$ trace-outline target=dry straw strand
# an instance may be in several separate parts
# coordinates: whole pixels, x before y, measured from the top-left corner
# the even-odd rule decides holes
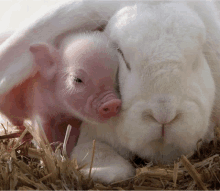
[[[178,163],[174,162],[174,169],[173,176],[174,188],[176,188],[176,184],[178,175],[179,163],[178,161]]]
[[[89,177],[88,175],[89,179],[91,178],[91,174],[93,163],[95,152],[95,146],[96,140],[93,140],[93,144],[92,153],[91,166],[90,164]]]
[[[195,181],[200,188],[204,190],[208,190],[206,186],[204,184],[201,179],[201,177],[198,172],[197,172],[195,168],[183,154],[181,157],[181,161],[183,164],[185,168],[186,168],[190,175]]]
[[[69,138],[72,127],[73,126],[69,125],[67,127],[66,134],[64,139],[63,148],[63,154],[66,159],[68,158],[66,148],[67,142]]]

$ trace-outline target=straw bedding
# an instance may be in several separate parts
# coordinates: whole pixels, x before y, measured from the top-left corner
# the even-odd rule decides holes
[[[136,169],[136,176],[127,180],[113,183],[109,185],[104,185],[100,183],[92,181],[90,177],[85,177],[80,171],[83,167],[78,166],[76,160],[69,160],[65,153],[65,144],[54,143],[55,147],[55,152],[52,151],[51,147],[46,138],[44,132],[40,129],[39,133],[27,123],[25,125],[26,129],[20,136],[19,138],[9,138],[12,133],[8,131],[6,127],[2,125],[4,132],[7,136],[1,136],[0,145],[0,190],[91,190],[177,190],[220,190],[220,128],[215,128],[215,139],[209,143],[204,143],[200,140],[197,144],[197,151],[194,153],[190,153],[186,156],[181,156],[181,158],[172,165],[166,166],[155,164],[149,161],[143,161],[136,156],[132,162]],[[22,143],[22,138],[28,131],[32,135],[35,144],[26,142]],[[95,141],[93,142],[93,153],[95,153]],[[92,166],[92,161],[91,164],[86,164]]]

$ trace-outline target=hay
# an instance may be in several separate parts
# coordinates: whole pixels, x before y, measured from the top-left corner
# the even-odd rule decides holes
[[[12,138],[10,134],[18,135],[18,133],[9,133],[3,125],[3,127],[5,136],[1,136],[0,145],[0,190],[176,190],[216,190],[220,189],[220,153],[219,128],[216,129],[216,135],[215,140],[210,143],[205,143],[201,146],[201,141],[198,142],[198,149],[193,155],[189,153],[189,156],[181,156],[180,160],[169,166],[155,165],[151,162],[142,161],[136,157],[134,164],[136,167],[136,176],[127,180],[116,182],[109,185],[104,185],[98,182],[94,182],[89,178],[85,177],[79,170],[85,167],[79,167],[76,160],[69,161],[65,151],[66,146],[65,145],[68,138],[68,132],[62,148],[62,144],[58,143],[54,153],[43,131],[37,132],[27,123],[25,124],[26,130],[21,134],[19,134],[20,138]],[[37,146],[31,143],[22,143],[22,137],[29,132],[33,137],[33,139]],[[95,152],[95,141],[93,144],[93,156]],[[90,169],[92,168],[93,158],[91,160]],[[63,148],[64,152],[61,151]]]

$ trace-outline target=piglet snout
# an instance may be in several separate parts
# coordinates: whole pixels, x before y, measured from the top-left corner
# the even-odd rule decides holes
[[[108,119],[114,116],[120,111],[121,107],[121,100],[119,99],[115,99],[111,100],[101,105],[98,111],[101,117],[107,119]]]

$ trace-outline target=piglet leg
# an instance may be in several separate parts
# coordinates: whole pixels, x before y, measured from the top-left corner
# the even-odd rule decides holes
[[[70,136],[67,143],[67,148],[66,146],[68,156],[70,156],[70,153],[75,145],[76,145],[79,135],[80,131],[80,126],[82,122],[82,121],[73,117],[67,117],[66,115],[62,114],[60,114],[55,117],[50,119],[48,122],[43,125],[44,130],[49,142],[51,143],[58,142],[64,142],[65,137],[66,133],[67,127],[69,124],[72,126],[72,129],[70,133]]]

